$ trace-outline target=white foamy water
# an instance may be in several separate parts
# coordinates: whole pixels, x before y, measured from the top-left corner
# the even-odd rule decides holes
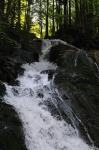
[[[95,148],[88,145],[82,140],[78,134],[77,128],[76,130],[63,120],[57,120],[57,118],[53,117],[49,111],[48,106],[44,105],[47,100],[52,100],[52,96],[53,92],[51,85],[52,84],[52,80],[48,80],[48,74],[42,73],[43,70],[56,69],[56,66],[48,62],[42,62],[44,61],[40,62],[37,62],[33,64],[27,64],[23,65],[23,69],[24,67],[25,69],[24,75],[19,77],[18,79],[20,82],[20,86],[10,86],[6,84],[7,94],[5,97],[5,102],[10,104],[14,107],[20,118],[22,122],[25,138],[26,145],[28,149],[29,150],[95,150]]]

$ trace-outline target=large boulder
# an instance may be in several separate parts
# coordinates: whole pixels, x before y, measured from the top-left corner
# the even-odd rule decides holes
[[[16,61],[16,60],[9,57],[1,56],[0,59],[0,79],[2,82],[6,82],[12,85],[19,83],[16,81],[16,79],[18,76],[18,75],[23,73],[24,69],[21,68],[21,64]]]
[[[66,46],[59,45],[52,48],[50,52],[50,59],[53,63],[57,63],[58,67],[56,75],[54,79],[55,84],[58,88],[63,99],[63,103],[66,103],[62,106],[63,115],[68,115],[65,107],[64,106],[65,105],[69,106],[72,111],[70,112],[73,114],[68,117],[73,116],[72,121],[74,121],[74,124],[78,127],[81,134],[87,141],[91,142],[91,140],[94,141],[94,144],[99,147],[99,98],[99,72],[98,65],[89,57],[85,51],[70,47]],[[55,55],[53,55],[53,54],[55,50]]]
[[[12,107],[10,105],[3,103],[1,99],[0,100],[0,150],[26,150],[26,148],[24,140],[24,136],[22,128],[22,125],[16,113]]]

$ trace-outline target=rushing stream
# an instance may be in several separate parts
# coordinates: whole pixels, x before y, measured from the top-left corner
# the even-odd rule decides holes
[[[48,75],[48,73],[45,73],[44,70],[55,70],[57,67],[46,60],[44,60],[44,56],[47,54],[49,49],[52,45],[53,44],[57,44],[57,41],[46,41],[43,45],[42,51],[42,55],[40,59],[40,62],[36,62],[32,64],[26,64],[22,67],[26,69],[23,76],[19,76],[18,79],[20,83],[20,86],[10,86],[6,84],[7,93],[5,97],[5,102],[13,106],[18,114],[22,122],[25,138],[26,145],[28,150],[95,150],[94,146],[90,146],[82,139],[81,138],[77,129],[72,127],[70,124],[66,123],[63,119],[59,119],[53,115],[52,114],[49,109],[47,104],[50,100],[53,104],[57,108],[55,97],[53,98],[54,93],[55,91],[53,84],[53,79],[49,80]],[[58,94],[58,90],[57,93],[54,94]],[[76,61],[75,64],[76,66]]]

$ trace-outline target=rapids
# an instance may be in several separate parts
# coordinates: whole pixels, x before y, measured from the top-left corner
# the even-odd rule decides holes
[[[61,41],[54,40],[50,41],[48,40],[44,40],[43,43],[42,50],[42,54],[40,58],[40,62],[36,62],[31,64],[25,64],[22,66],[25,70],[24,75],[18,77],[18,81],[20,82],[20,86],[12,86],[5,84],[6,85],[6,89],[5,102],[13,106],[16,111],[18,114],[21,120],[23,125],[23,129],[25,137],[25,142],[28,150],[95,150],[95,146],[89,146],[80,136],[77,128],[73,127],[62,119],[63,118],[59,119],[50,112],[49,107],[47,104],[50,100],[57,110],[58,110],[56,101],[57,101],[54,96],[54,99],[52,95],[57,94],[58,97],[58,93],[57,89],[54,89],[53,82],[53,78],[49,80],[48,75],[48,73],[44,73],[41,71],[48,70],[56,70],[57,66],[47,61],[44,57],[48,52],[51,46],[55,44],[57,45],[59,41],[65,44],[65,43]],[[75,61],[75,65],[76,67],[76,63]],[[56,93],[54,92],[57,91]]]

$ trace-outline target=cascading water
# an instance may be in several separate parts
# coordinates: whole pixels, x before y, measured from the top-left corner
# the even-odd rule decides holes
[[[51,101],[58,110],[57,105],[57,104],[55,100],[55,96],[53,99],[53,97],[55,90],[52,85],[53,81],[53,79],[49,80],[48,75],[49,74],[42,71],[47,70],[55,70],[56,66],[45,60],[43,60],[43,56],[47,53],[49,49],[53,44],[57,44],[58,41],[52,41],[47,40],[43,41],[43,50],[42,55],[40,59],[40,62],[36,62],[32,64],[27,64],[23,65],[23,68],[25,68],[25,71],[23,76],[19,76],[18,79],[20,82],[20,86],[10,86],[6,84],[5,83],[6,87],[7,93],[5,97],[5,102],[13,106],[18,114],[22,122],[25,136],[25,140],[26,144],[28,150],[80,150],[95,150],[95,148],[88,145],[81,139],[76,128],[73,128],[70,124],[66,123],[63,119],[57,119],[57,117],[53,116],[48,107],[49,106],[45,104],[49,101]],[[58,97],[58,90],[56,93]]]

